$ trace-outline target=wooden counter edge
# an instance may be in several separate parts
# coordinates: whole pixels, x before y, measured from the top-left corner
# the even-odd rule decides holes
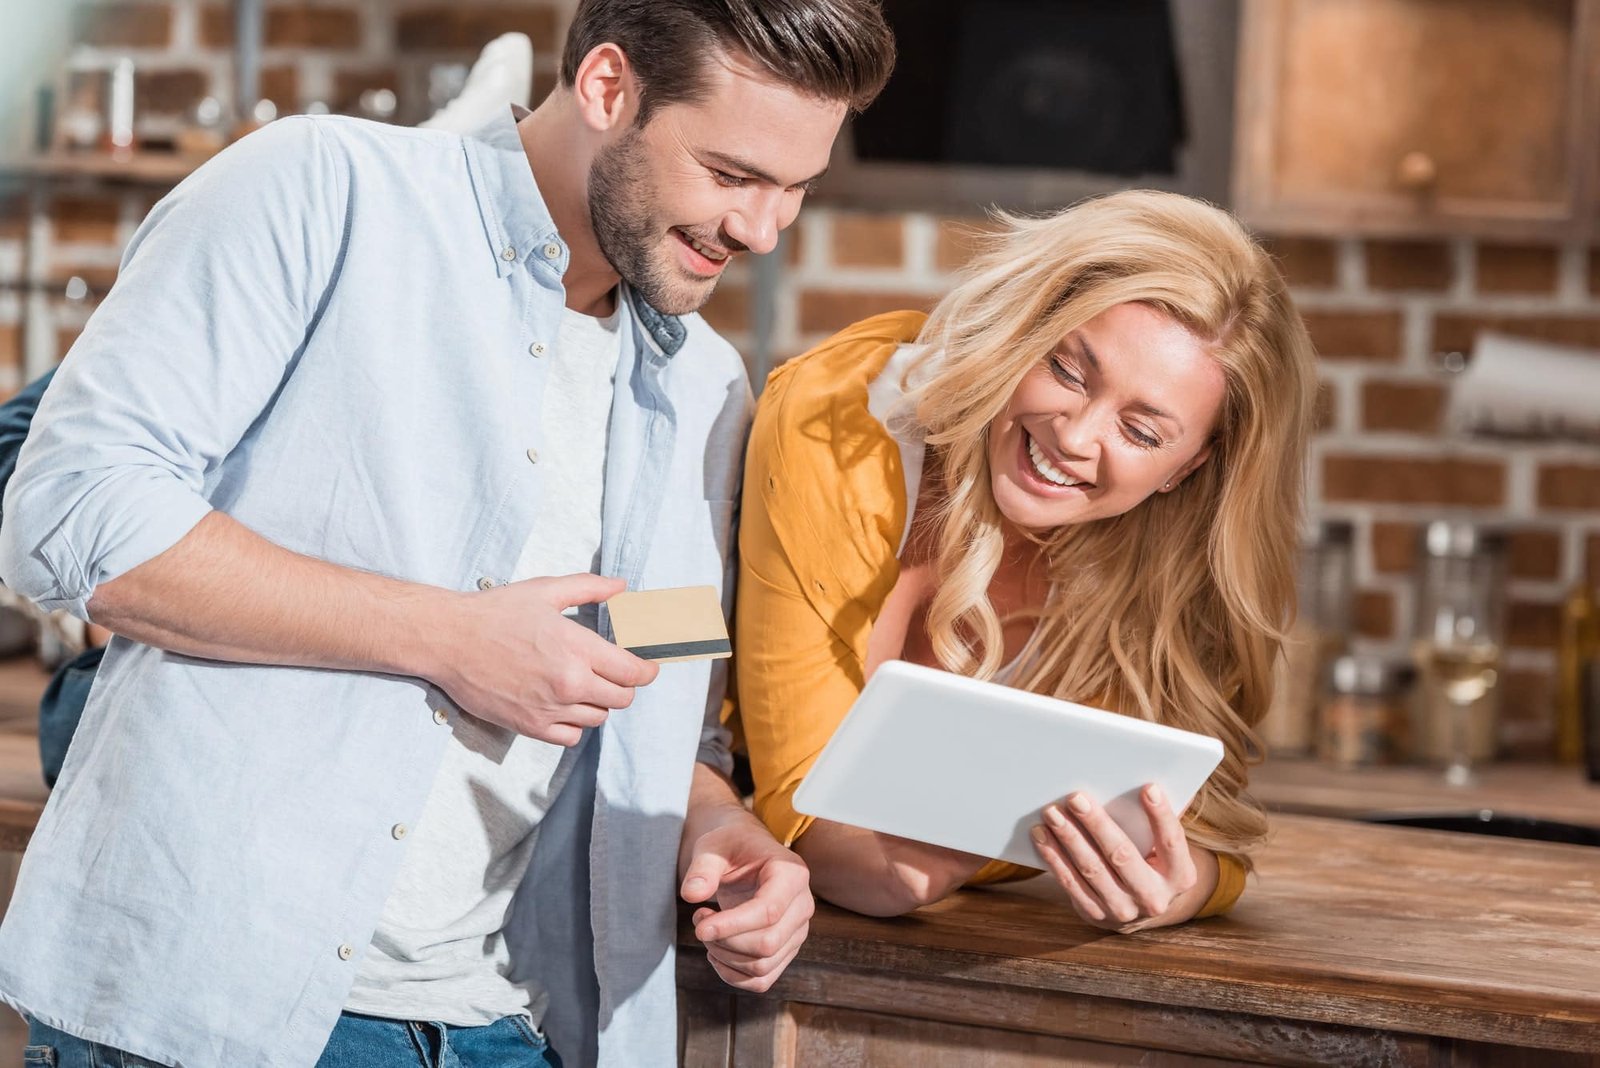
[[[1498,1043],[1242,1012],[1133,1001],[1100,995],[986,986],[961,981],[875,976],[798,961],[765,996],[738,992],[724,985],[702,956],[684,954],[678,965],[684,1065],[793,1064],[792,1058],[768,1055],[794,1043],[793,1031],[818,1008],[992,1031],[1012,1032],[1201,1057],[1302,1068],[1324,1068],[1328,1065],[1473,1066],[1540,1063],[1541,1068],[1600,1068],[1600,1053],[1537,1051],[1538,1061],[1515,1060],[1527,1047],[1510,1048]]]

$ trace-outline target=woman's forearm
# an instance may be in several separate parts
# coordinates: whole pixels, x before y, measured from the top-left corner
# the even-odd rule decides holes
[[[811,869],[811,883],[814,894],[842,907],[868,915],[895,916],[939,900],[959,888],[986,863],[985,858],[818,819],[793,845]]]

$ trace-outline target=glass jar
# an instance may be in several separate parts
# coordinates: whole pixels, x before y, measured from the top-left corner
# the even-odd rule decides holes
[[[1271,752],[1282,755],[1302,755],[1310,752],[1314,745],[1315,717],[1322,683],[1329,661],[1347,650],[1353,602],[1353,526],[1346,520],[1324,520],[1302,543],[1297,579],[1299,608],[1275,666],[1273,704],[1261,727],[1262,739]]]
[[[1340,655],[1330,661],[1318,717],[1317,752],[1319,759],[1343,767],[1362,767],[1396,762],[1404,752],[1408,717],[1404,698],[1415,674],[1410,664],[1367,655]]]
[[[1472,766],[1492,758],[1497,751],[1500,664],[1504,622],[1505,539],[1503,533],[1458,521],[1436,521],[1423,527],[1419,547],[1413,652],[1418,671],[1416,730],[1420,758],[1445,767],[1447,780],[1459,786],[1472,780]]]

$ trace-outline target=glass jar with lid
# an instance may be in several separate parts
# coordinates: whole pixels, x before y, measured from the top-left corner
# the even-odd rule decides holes
[[[1369,655],[1343,655],[1335,657],[1329,665],[1318,718],[1317,752],[1318,758],[1345,768],[1393,763],[1404,753],[1408,715],[1404,696],[1416,673],[1410,664]]]

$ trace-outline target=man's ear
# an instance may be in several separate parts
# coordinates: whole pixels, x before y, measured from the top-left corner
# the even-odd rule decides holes
[[[1214,438],[1208,438],[1194,456],[1189,460],[1162,486],[1158,492],[1169,492],[1175,489],[1192,473],[1205,463],[1211,454],[1214,443]]]
[[[576,71],[572,90],[583,122],[597,132],[605,132],[621,128],[632,123],[638,108],[638,82],[625,53],[614,43],[602,43],[591,50],[580,63]]]

